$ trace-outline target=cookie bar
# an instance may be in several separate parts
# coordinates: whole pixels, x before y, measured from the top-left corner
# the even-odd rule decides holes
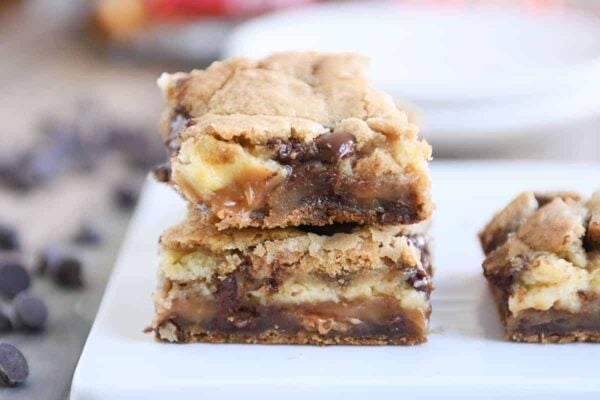
[[[296,228],[226,230],[218,231],[202,218],[191,215],[186,221],[164,233],[160,242],[161,263],[159,270],[159,285],[154,295],[156,312],[153,328],[158,339],[173,342],[226,342],[316,344],[417,344],[425,341],[430,313],[431,271],[428,243],[424,224],[412,226],[388,226],[384,228],[333,225],[309,230]]]
[[[565,192],[540,194],[529,192],[522,193],[504,209],[496,214],[480,234],[480,239],[486,258],[483,264],[484,273],[493,291],[509,340],[528,342],[559,343],[579,341],[600,342],[600,190],[587,201],[576,193]]]
[[[220,229],[250,227],[265,228],[336,223],[381,224],[409,224],[427,219],[432,211],[428,162],[431,156],[431,147],[418,137],[418,128],[409,122],[405,113],[397,108],[391,97],[371,87],[364,76],[365,59],[349,54],[283,53],[258,61],[240,58],[214,63],[208,68],[187,73],[163,74],[158,81],[168,104],[162,123],[164,140],[171,152],[171,183],[199,210],[212,218]]]

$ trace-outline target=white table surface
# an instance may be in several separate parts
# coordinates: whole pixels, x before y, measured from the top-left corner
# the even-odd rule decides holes
[[[168,344],[155,342],[153,336],[142,332],[152,319],[153,307],[150,296],[155,284],[157,241],[162,230],[179,220],[184,215],[184,204],[168,187],[149,181],[124,243],[104,298],[75,373],[71,395],[72,400],[111,399],[235,399],[281,399],[330,398],[338,394],[346,399],[403,397],[422,398],[498,399],[513,396],[520,398],[560,399],[577,395],[579,400],[600,398],[599,344],[544,345],[511,343],[502,340],[502,328],[481,271],[482,256],[475,235],[490,215],[523,189],[576,189],[588,194],[600,184],[600,164],[499,163],[476,162],[433,163],[434,196],[437,206],[434,221],[436,275],[431,330],[428,343],[416,347],[283,346],[254,345]]]

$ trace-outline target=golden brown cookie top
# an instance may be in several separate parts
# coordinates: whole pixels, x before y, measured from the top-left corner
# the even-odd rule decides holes
[[[192,136],[210,131],[217,132],[225,141],[237,136],[243,136],[253,142],[264,142],[270,138],[286,138],[293,136],[298,139],[309,140],[322,133],[343,129],[359,136],[381,134],[416,139],[417,128],[409,123],[405,112],[398,109],[391,96],[372,87],[365,77],[366,58],[352,54],[330,54],[311,52],[289,52],[275,54],[262,60],[236,58],[214,63],[205,70],[194,70],[188,73],[163,74],[158,82],[164,92],[169,108],[165,121],[170,121],[178,114],[184,115],[189,121],[184,134]]]
[[[598,257],[600,250],[598,232],[600,196],[600,190],[587,202],[578,194],[569,192],[543,193],[525,192],[518,196],[505,208],[495,215],[480,234],[480,240],[487,257],[483,267],[487,275],[509,275],[521,269],[534,260],[541,258],[558,262],[566,262],[576,267],[591,269],[599,268]]]

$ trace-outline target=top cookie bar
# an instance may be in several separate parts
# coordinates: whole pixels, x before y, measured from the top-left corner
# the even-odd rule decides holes
[[[189,73],[163,74],[158,81],[168,104],[162,123],[164,140],[171,152],[171,182],[197,209],[213,218],[218,229],[249,227],[266,228],[305,225],[325,225],[334,223],[385,224],[409,224],[427,219],[432,211],[428,162],[431,156],[431,147],[418,137],[418,130],[397,107],[390,96],[370,86],[364,75],[366,59],[352,54],[322,54],[309,52],[276,54],[259,61],[240,58],[214,63],[205,70],[195,70]]]

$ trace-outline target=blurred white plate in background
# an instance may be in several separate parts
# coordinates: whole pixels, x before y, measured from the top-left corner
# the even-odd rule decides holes
[[[352,51],[371,57],[370,77],[375,84],[399,99],[415,102],[424,112],[424,133],[435,145],[452,146],[475,140],[489,145],[497,139],[526,134],[541,129],[559,128],[574,121],[591,117],[600,111],[600,96],[596,95],[600,85],[600,19],[568,11],[540,13],[499,8],[464,7],[459,8],[411,7],[392,3],[317,5],[264,16],[244,24],[235,30],[226,42],[224,56],[243,55],[260,58],[274,51],[293,50]]]

